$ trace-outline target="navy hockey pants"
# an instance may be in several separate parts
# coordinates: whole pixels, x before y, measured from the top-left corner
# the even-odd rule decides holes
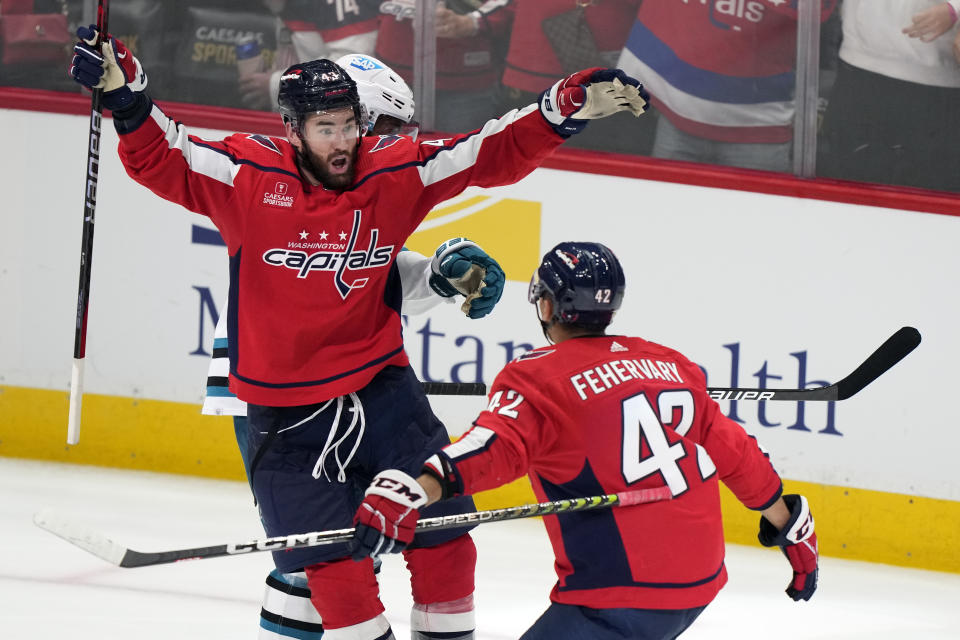
[[[680,610],[660,610],[627,608],[599,609],[553,602],[537,621],[521,636],[520,640],[673,640],[689,627],[706,607]]]
[[[411,367],[384,367],[368,385],[357,392],[326,403],[293,407],[270,407],[248,404],[248,455],[253,459],[252,486],[266,531],[270,537],[352,527],[354,515],[362,500],[364,492],[376,473],[389,468],[399,469],[414,477],[419,476],[424,460],[450,442],[445,427],[435,416]],[[313,564],[330,561],[350,555],[350,543],[340,543],[273,553],[276,566],[281,572],[293,572]],[[421,510],[421,518],[476,510],[470,496],[440,502]],[[434,546],[466,533],[470,527],[417,534],[410,548]],[[268,442],[268,432],[277,432]]]

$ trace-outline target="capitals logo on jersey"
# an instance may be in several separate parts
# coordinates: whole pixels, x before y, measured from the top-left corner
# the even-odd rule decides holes
[[[282,153],[275,143],[269,138],[260,134],[254,134],[246,136],[248,137],[246,138],[277,154],[282,156]]]
[[[402,137],[398,135],[380,135],[378,140],[374,146],[370,149],[370,153],[382,150],[391,147],[401,140]]]
[[[409,0],[392,1],[383,2],[380,6],[380,13],[394,16],[396,20],[413,19],[416,13],[415,3]]]
[[[514,358],[513,362],[517,362],[537,359],[551,354],[555,352],[555,349],[540,348],[535,350],[528,351]]]
[[[297,279],[305,279],[314,271],[334,271],[334,283],[341,297],[345,300],[351,290],[364,287],[370,278],[359,278],[347,283],[345,273],[347,269],[352,271],[377,268],[389,265],[395,245],[377,246],[379,229],[375,228],[370,230],[370,239],[367,249],[355,250],[363,213],[358,208],[354,213],[354,219],[346,246],[336,245],[331,249],[323,245],[317,245],[322,250],[311,253],[298,249],[289,248],[273,248],[263,252],[262,259],[267,265],[295,270]]]

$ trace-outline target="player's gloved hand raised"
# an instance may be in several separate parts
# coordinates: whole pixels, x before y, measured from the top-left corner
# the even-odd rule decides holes
[[[100,51],[96,49],[97,30],[94,25],[77,29],[78,41],[74,48],[75,54],[68,72],[77,82],[90,89],[103,89],[103,106],[112,111],[128,106],[134,99],[134,93],[143,91],[147,85],[147,78],[138,60],[126,47],[122,42],[107,34],[100,46]]]
[[[621,69],[606,69],[597,67],[580,71],[561,80],[541,94],[539,102],[540,111],[551,126],[561,135],[566,137],[579,132],[586,126],[588,120],[606,117],[620,111],[629,111],[636,117],[646,112],[650,97],[639,81],[627,75]]]
[[[364,499],[354,517],[355,528],[353,556],[354,560],[361,560],[367,556],[375,556],[385,553],[397,553],[403,550],[413,539],[419,514],[418,508],[427,502],[426,493],[414,478],[397,469],[388,469],[377,474],[366,491]]]
[[[806,498],[800,495],[791,494],[782,496],[784,501],[791,512],[791,518],[779,532],[771,523],[761,516],[760,523],[759,542],[765,546],[779,546],[792,566],[793,578],[785,592],[795,601],[810,599],[817,587],[818,569],[818,548],[813,519],[810,513]]]
[[[484,317],[490,313],[502,296],[505,280],[505,275],[499,264],[475,243],[465,238],[458,237],[448,240],[437,249],[431,264],[432,274],[429,281],[431,287],[439,296],[450,297],[460,293],[467,297],[460,309],[468,316],[473,319]]]

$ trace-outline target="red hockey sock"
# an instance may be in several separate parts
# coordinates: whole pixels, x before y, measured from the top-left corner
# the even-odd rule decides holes
[[[420,605],[451,602],[463,599],[473,594],[475,585],[474,579],[477,556],[476,548],[469,534],[465,534],[438,546],[408,550],[403,552],[408,568],[411,573],[411,583],[414,601]]]
[[[379,598],[379,590],[373,569],[373,562],[369,557],[359,563],[347,558],[342,560],[312,565],[305,569],[311,594],[311,600],[322,618],[324,629],[331,630],[350,626],[373,619],[383,612],[384,608]]]

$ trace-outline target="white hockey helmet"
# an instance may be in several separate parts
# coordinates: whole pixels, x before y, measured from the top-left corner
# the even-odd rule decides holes
[[[413,120],[415,104],[413,94],[407,83],[386,64],[371,56],[360,54],[349,54],[337,59],[337,64],[348,72],[351,77],[356,83],[361,102],[366,108],[368,115],[368,132],[374,132],[378,120],[382,115],[399,120],[404,126],[398,127],[391,133],[399,133],[416,137],[419,126]]]

